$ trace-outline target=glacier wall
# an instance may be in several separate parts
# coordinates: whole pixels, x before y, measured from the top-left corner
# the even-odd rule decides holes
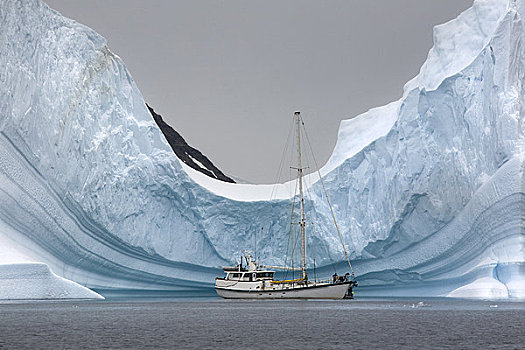
[[[273,186],[224,183],[210,179],[179,162],[151,117],[141,95],[121,59],[107,48],[105,40],[90,29],[64,17],[38,0],[4,0],[0,7],[0,246],[9,261],[42,261],[63,277],[102,290],[117,288],[193,291],[209,289],[220,265],[231,263],[264,226],[266,235],[257,237],[258,253],[266,263],[279,264],[286,251],[291,184],[278,184],[275,199],[269,200]],[[524,50],[523,1],[475,0],[472,8],[435,30],[434,45],[418,76],[406,84],[402,99],[341,123],[335,151],[322,171],[345,241],[348,245],[363,294],[515,298],[525,298],[525,124],[523,116]],[[317,207],[316,225],[309,237],[310,267],[314,258],[321,272],[330,270],[333,263],[342,266],[343,255],[318,183],[310,177],[307,205]]]

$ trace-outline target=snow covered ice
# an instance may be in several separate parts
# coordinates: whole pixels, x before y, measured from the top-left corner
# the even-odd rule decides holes
[[[18,264],[8,264],[4,265],[0,264],[0,300],[20,300],[53,299],[104,299],[100,295],[76,283],[60,277],[51,272],[48,266],[42,263],[22,263]]]
[[[222,183],[197,172],[178,161],[151,116],[136,85],[120,58],[109,50],[104,39],[92,30],[62,16],[39,0],[5,0],[0,3],[0,254],[2,263],[24,260],[45,263],[59,276],[99,290],[115,288],[197,291],[211,287],[221,265],[231,264],[262,226],[269,227],[269,235],[258,238],[258,253],[267,264],[281,264],[286,248],[291,184],[279,184],[276,199],[269,201],[272,186]],[[321,171],[362,289],[367,295],[440,296],[488,298],[525,298],[525,125],[524,116],[525,51],[524,1],[476,0],[473,6],[448,23],[435,27],[434,45],[418,76],[406,84],[402,99],[341,123],[337,144],[330,159]],[[309,235],[309,265],[315,258],[318,269],[342,262],[344,257],[318,182],[307,178],[311,193],[307,206],[317,206],[319,229]]]

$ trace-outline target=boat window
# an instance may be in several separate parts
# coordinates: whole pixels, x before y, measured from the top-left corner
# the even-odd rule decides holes
[[[269,272],[259,272],[261,273],[257,273],[257,278],[269,278],[273,277],[273,273]]]
[[[228,273],[226,277],[227,280],[236,279],[238,279],[239,278],[241,274],[237,273]]]

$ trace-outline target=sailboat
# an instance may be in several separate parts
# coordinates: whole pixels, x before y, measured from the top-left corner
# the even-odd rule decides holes
[[[297,177],[299,192],[299,199],[300,219],[299,223],[301,236],[302,267],[289,267],[267,266],[258,263],[252,256],[250,252],[246,252],[237,266],[231,267],[222,267],[225,277],[216,277],[215,288],[218,295],[227,299],[334,299],[353,298],[353,288],[357,286],[355,275],[335,219],[334,213],[325,191],[325,196],[329,205],[337,232],[339,236],[351,273],[347,273],[341,277],[335,274],[329,279],[318,281],[309,280],[306,269],[306,220],[303,196],[303,171],[301,157],[301,124],[302,120],[300,112],[295,112],[294,117],[297,129],[298,172]],[[274,278],[276,270],[282,270],[301,271],[301,277],[296,279],[278,280]]]

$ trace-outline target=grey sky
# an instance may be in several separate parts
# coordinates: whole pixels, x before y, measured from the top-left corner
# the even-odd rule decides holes
[[[225,173],[259,183],[270,183],[274,180],[294,110],[301,110],[319,163],[325,163],[335,146],[339,121],[400,98],[404,84],[417,74],[432,44],[432,27],[451,19],[472,5],[472,0],[376,0],[360,1],[342,0],[322,1],[296,0],[292,1],[274,0],[256,1],[240,0],[164,1],[126,0],[45,0],[49,5],[63,14],[91,27],[106,38],[111,49],[123,59],[138,85],[146,101],[193,146],[202,151]]]

